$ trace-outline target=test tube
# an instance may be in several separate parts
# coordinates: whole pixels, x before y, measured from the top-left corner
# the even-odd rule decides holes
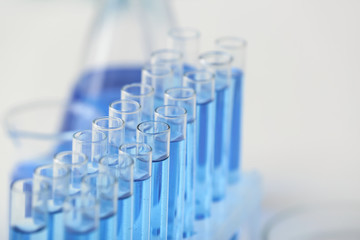
[[[33,176],[34,184],[39,185],[43,184],[45,181],[49,186],[49,195],[47,208],[49,221],[48,228],[48,239],[57,240],[63,240],[63,204],[69,192],[70,176],[70,172],[69,168],[65,167],[56,167],[52,164],[46,165],[37,167],[34,172]]]
[[[151,187],[151,172],[152,154],[152,150],[150,146],[144,143],[131,143],[129,144],[124,144],[119,147],[119,152],[128,154],[133,157],[134,163],[134,213],[133,238],[139,240],[146,240],[150,239],[150,221]]]
[[[180,51],[183,55],[183,72],[185,73],[190,71],[194,71],[198,66],[198,54],[199,49],[200,33],[198,30],[191,28],[173,28],[168,32],[169,40],[169,44],[170,48]]]
[[[117,215],[116,238],[118,240],[127,240],[132,239],[133,225],[133,168],[134,162],[132,157],[128,154],[118,153],[120,154],[109,155],[104,157],[100,160],[100,164],[99,169],[100,173],[104,173],[109,174],[113,176],[117,179],[118,183],[117,208]]]
[[[54,165],[54,169],[64,167],[68,168],[70,171],[70,178],[69,195],[73,195],[80,192],[81,188],[81,181],[84,176],[88,173],[87,166],[88,168],[88,159],[85,154],[69,151],[62,151],[64,152],[57,153],[54,157],[53,163]]]
[[[78,240],[83,239],[95,240],[99,240],[99,203],[97,199],[92,195],[88,192],[81,192],[66,198],[64,205],[64,219],[63,217],[64,225],[64,239]]]
[[[199,56],[200,63],[208,70],[213,72],[215,75],[215,106],[216,110],[215,119],[215,142],[213,147],[214,151],[214,161],[212,179],[212,184],[213,188],[212,193],[214,202],[224,199],[226,194],[227,178],[231,132],[231,125],[233,105],[233,94],[231,82],[231,64],[234,58],[229,54],[222,51],[210,51]]]
[[[166,122],[170,127],[170,157],[169,180],[169,191],[168,214],[168,239],[182,239],[183,233],[184,209],[185,179],[186,149],[186,131],[187,113],[185,109],[178,106],[167,105],[165,106],[161,106],[155,109],[155,120]]]
[[[231,149],[230,154],[228,182],[231,184],[238,182],[240,178],[242,145],[241,143],[242,129],[242,118],[243,96],[243,82],[245,62],[245,52],[247,44],[245,40],[237,37],[223,37],[216,40],[216,44],[218,48],[231,54],[234,58],[232,66],[232,83],[234,94],[233,102],[232,119],[232,130],[230,147]]]
[[[169,158],[170,136],[170,126],[164,122],[150,121],[145,121],[138,125],[137,130],[137,141],[148,144],[152,149],[152,165],[151,198],[151,206],[150,235],[150,239],[157,240],[167,239],[167,226],[168,208],[169,174]]]
[[[11,186],[10,203],[10,232],[9,234],[10,240],[27,239],[47,240],[48,234],[47,223],[48,225],[47,201],[50,193],[49,190],[49,186],[47,183],[35,184],[32,179],[21,179],[13,182]]]
[[[187,87],[179,87],[177,88],[172,88],[167,90],[164,95],[164,101],[165,105],[176,105],[182,107],[186,110],[187,114],[186,145],[186,156],[185,175],[184,216],[184,228],[183,237],[186,238],[191,236],[194,232],[195,206],[195,194],[194,190],[195,180],[195,172],[196,150],[196,106],[196,97],[194,89]]]
[[[195,196],[195,213],[196,219],[202,219],[210,217],[212,197],[212,183],[211,179],[212,175],[212,165],[214,161],[214,153],[213,149],[214,145],[215,127],[215,85],[214,74],[205,70],[198,70],[198,71],[186,73],[183,80],[184,86],[193,88],[196,93],[196,139],[195,148],[197,149],[196,154],[196,165],[195,169],[196,173],[195,188],[196,189]]]
[[[89,174],[83,178],[82,183],[82,192],[90,195],[96,198],[99,203],[99,233],[100,239],[116,239],[117,212],[118,183],[114,176],[104,173],[100,173],[98,172],[96,173]]]
[[[125,123],[122,119],[114,117],[106,117],[108,116],[104,117],[97,118],[93,121],[92,126],[92,130],[94,131],[98,130],[104,132],[107,138],[108,144],[108,154],[117,154],[119,146],[124,142],[125,132]]]
[[[129,84],[124,86],[121,90],[121,99],[128,99],[133,100],[139,103],[141,107],[141,121],[153,120],[154,102],[154,89],[151,85],[147,85],[139,83],[135,83],[133,84]]]
[[[163,105],[163,95],[165,90],[172,87],[174,81],[173,80],[173,72],[169,66],[162,64],[148,64],[143,67],[141,77],[141,83],[144,85],[149,85],[153,87],[154,91],[154,108]]]
[[[152,52],[150,58],[150,63],[153,64],[161,64],[170,67],[173,73],[173,79],[171,82],[171,87],[181,86],[183,73],[183,57],[182,53],[178,50],[172,49],[161,49]]]
[[[125,123],[125,138],[123,143],[128,143],[137,141],[136,140],[136,129],[137,125],[141,122],[141,107],[139,103],[133,100],[125,99],[127,100],[118,100],[111,103],[109,107],[109,116],[112,117],[121,118]]]
[[[107,154],[108,141],[105,133],[101,131],[95,130],[94,131],[90,130],[86,130],[82,131],[79,131],[73,134],[72,148],[73,152],[82,153],[86,155],[88,159],[88,173],[93,173],[98,171],[98,164],[101,158],[102,157]]]

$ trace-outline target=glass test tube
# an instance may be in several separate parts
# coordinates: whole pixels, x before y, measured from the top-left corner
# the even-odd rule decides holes
[[[43,184],[44,182],[49,185],[49,195],[47,208],[48,214],[48,239],[55,240],[63,240],[64,236],[63,235],[63,204],[65,200],[69,193],[70,177],[70,169],[66,167],[55,166],[51,164],[42,166],[36,168],[33,175],[33,179],[34,184],[39,185]]]
[[[141,83],[145,85],[149,85],[153,87],[154,91],[154,108],[152,111],[157,107],[163,105],[163,95],[165,90],[172,87],[173,77],[173,72],[169,66],[162,64],[148,64],[144,66],[142,70]]]
[[[117,213],[116,240],[127,240],[132,239],[133,225],[133,167],[134,163],[133,159],[130,155],[122,153],[110,155],[104,157],[100,160],[99,169],[100,173],[106,173],[110,174],[116,178],[118,182],[117,209]]]
[[[128,99],[133,100],[139,103],[141,107],[141,121],[144,121],[153,120],[154,102],[154,89],[151,85],[147,85],[139,83],[135,83],[133,84],[129,84],[124,86],[121,90],[121,99]]]
[[[69,195],[73,195],[80,192],[81,188],[81,181],[84,176],[88,173],[88,159],[85,154],[73,152],[71,151],[64,151],[55,155],[53,160],[54,168],[55,169],[59,167],[65,167],[69,169],[70,171],[70,178]]]
[[[161,64],[170,67],[173,73],[173,79],[172,79],[170,87],[174,87],[181,86],[182,82],[183,70],[183,57],[182,53],[178,50],[172,49],[161,49],[152,52],[150,58],[150,63],[153,64]]]
[[[63,217],[64,225],[64,239],[79,240],[99,240],[99,203],[97,199],[89,193],[85,193],[81,192],[66,198],[64,205],[64,219]]]
[[[232,130],[230,148],[231,148],[229,161],[229,165],[228,182],[231,184],[236,183],[240,178],[242,146],[241,142],[242,132],[242,124],[243,90],[243,81],[245,62],[245,52],[247,44],[245,40],[237,37],[223,37],[216,40],[216,44],[218,48],[231,54],[234,58],[232,66],[232,89],[234,92],[232,116]]]
[[[155,120],[166,122],[170,127],[170,156],[169,179],[169,191],[168,214],[168,239],[182,239],[183,233],[184,209],[185,179],[186,149],[186,130],[187,114],[184,108],[177,106],[166,105],[168,106],[161,106],[155,109]]]
[[[215,127],[215,103],[214,99],[215,95],[215,83],[214,76],[210,71],[200,70],[199,71],[191,72],[185,74],[183,81],[184,86],[193,88],[196,93],[196,143],[194,144],[196,149],[196,165],[195,169],[196,173],[195,188],[196,189],[195,196],[195,201],[196,205],[195,210],[196,219],[203,219],[209,217],[211,212],[212,192],[212,165],[214,161],[214,153],[213,149],[214,145]]]
[[[73,152],[82,153],[86,155],[88,159],[88,173],[93,173],[98,171],[98,164],[101,158],[102,157],[107,154],[108,141],[105,133],[101,131],[95,130],[86,130],[82,131],[75,132],[73,136],[72,148]]]
[[[144,143],[131,143],[121,145],[119,149],[120,153],[124,153],[128,154],[133,157],[134,163],[134,213],[133,238],[139,240],[146,240],[150,239],[150,221],[151,187],[151,176],[152,154],[152,150],[150,146]]]
[[[114,176],[104,173],[100,173],[98,172],[96,173],[89,174],[83,178],[82,183],[82,188],[81,190],[83,194],[85,193],[90,195],[96,198],[99,203],[99,235],[100,239],[116,239],[117,213],[118,183]]]
[[[155,240],[167,239],[167,227],[168,207],[169,175],[169,158],[170,136],[170,126],[164,122],[150,121],[146,121],[138,125],[137,130],[137,141],[148,144],[152,149],[152,164],[151,197],[151,209],[150,232],[150,239]]]
[[[92,126],[92,130],[95,131],[97,130],[105,133],[108,143],[108,154],[117,154],[119,146],[124,142],[125,132],[125,123],[122,119],[114,117],[101,117],[94,120],[93,121]]]
[[[198,61],[200,34],[198,30],[191,28],[172,28],[168,33],[169,40],[169,44],[170,48],[180,51],[183,55],[183,72],[185,73],[190,71],[194,71],[198,66]]]
[[[45,183],[35,185],[32,179],[22,179],[13,182],[11,186],[10,201],[10,240],[26,239],[27,240],[47,240],[48,234],[47,224],[48,224],[47,202],[49,194],[49,185]]]
[[[137,141],[136,140],[136,129],[137,125],[141,122],[141,107],[139,103],[133,100],[125,99],[127,100],[118,100],[111,103],[109,109],[109,116],[114,117],[121,118],[125,123],[125,138],[123,143],[128,143]]]
[[[229,158],[231,131],[231,125],[233,98],[233,91],[231,91],[231,64],[233,60],[231,55],[222,51],[210,51],[199,56],[200,63],[208,70],[213,72],[215,75],[215,105],[216,109],[215,120],[215,143],[213,147],[214,151],[214,160],[212,180],[213,190],[212,188],[213,201],[220,201],[226,196],[227,177]]]
[[[195,174],[196,148],[196,97],[194,89],[187,87],[179,87],[177,88],[172,88],[165,91],[164,97],[164,101],[165,105],[176,105],[184,108],[187,112],[187,118],[186,141],[186,154],[185,177],[185,192],[184,215],[184,228],[183,237],[190,237],[194,232],[195,206],[195,194],[194,190]]]

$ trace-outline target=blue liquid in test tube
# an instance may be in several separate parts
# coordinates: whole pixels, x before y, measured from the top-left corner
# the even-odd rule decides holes
[[[122,153],[126,153],[132,156],[134,160],[134,217],[133,238],[140,240],[146,240],[150,239],[150,226],[151,192],[151,174],[152,154],[152,150],[150,146],[144,143],[132,143],[128,144],[124,144],[120,146],[119,151]]]
[[[213,201],[219,201],[225,198],[228,178],[228,169],[231,133],[231,124],[233,105],[233,92],[231,89],[231,64],[233,60],[232,56],[226,52],[218,51],[212,51],[202,54],[199,58],[202,65],[208,70],[214,72],[215,76],[215,106],[216,110],[215,123],[215,141],[213,149],[214,149],[214,159],[212,180],[213,190],[212,188]]]
[[[195,194],[194,189],[195,181],[196,144],[196,97],[195,92],[193,88],[185,87],[179,87],[166,90],[164,96],[164,101],[165,105],[174,105],[182,107],[187,111],[187,119],[186,142],[186,157],[185,174],[184,215],[184,224],[183,237],[186,238],[191,236],[194,232],[195,208]]]
[[[169,174],[169,158],[170,136],[170,126],[163,122],[151,121],[147,121],[140,124],[137,129],[137,141],[148,144],[152,149],[152,164],[151,197],[151,209],[150,232],[150,239],[157,240],[167,239],[167,230],[168,206]]]
[[[184,207],[185,183],[186,146],[186,130],[187,114],[185,109],[181,107],[172,105],[168,105],[166,106],[161,106],[155,109],[155,120],[166,122],[170,127],[170,159],[169,182],[169,191],[168,214],[168,239],[182,239],[183,235]]]

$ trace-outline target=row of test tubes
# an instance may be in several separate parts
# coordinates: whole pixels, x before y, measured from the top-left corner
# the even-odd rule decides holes
[[[240,178],[242,83],[246,42],[236,37],[224,37],[215,41],[219,50],[198,54],[200,34],[197,30],[176,28],[170,31],[169,36],[171,49],[164,49],[152,52],[149,63],[143,67],[141,83],[128,84],[121,89],[120,99],[110,103],[108,116],[100,117],[92,121],[92,129],[74,133],[73,138],[72,151],[61,152],[55,155],[52,164],[38,167],[34,172],[32,179],[24,179],[16,181],[11,185],[10,239],[57,239],[61,240],[134,239],[184,239],[197,234],[194,225],[195,220],[201,220],[211,217],[211,203],[222,201],[226,196],[227,184],[237,184]]]

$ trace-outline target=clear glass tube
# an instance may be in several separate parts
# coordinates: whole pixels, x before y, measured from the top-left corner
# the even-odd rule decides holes
[[[184,73],[195,70],[198,66],[199,45],[201,33],[197,30],[192,28],[172,28],[168,33],[169,43],[169,47],[176,50],[180,51],[183,55],[183,59],[184,63],[183,70]]]
[[[99,203],[97,199],[88,192],[87,193],[81,192],[66,198],[64,205],[64,235],[65,235],[64,239],[79,240],[85,239],[90,240],[99,240]]]
[[[135,83],[133,84],[129,84],[124,86],[121,90],[121,99],[128,99],[133,100],[139,103],[141,107],[141,121],[153,120],[154,100],[154,88],[150,85],[143,84],[139,83]]]
[[[88,169],[88,159],[86,155],[81,153],[78,153],[70,151],[62,151],[64,152],[57,153],[54,157],[53,163],[54,165],[54,169],[63,167],[67,167],[70,171],[70,178],[69,195],[73,195],[80,192],[81,188],[81,182],[82,178],[88,173],[87,167]]]
[[[216,46],[220,49],[227,52],[233,56],[234,60],[232,66],[232,89],[234,93],[233,101],[232,120],[232,130],[230,146],[231,150],[230,153],[229,167],[228,165],[229,171],[228,180],[230,184],[238,182],[240,178],[241,162],[241,152],[242,146],[241,142],[242,130],[242,118],[243,96],[243,82],[245,62],[245,52],[247,44],[245,40],[237,37],[223,37],[216,40]]]
[[[49,184],[49,196],[47,204],[48,218],[48,239],[57,240],[63,240],[63,204],[65,200],[69,193],[70,177],[70,169],[65,166],[61,167],[50,164],[42,166],[36,168],[33,175],[33,182],[38,186],[44,183]]]
[[[133,100],[125,99],[127,100],[118,100],[111,103],[109,109],[109,116],[114,117],[120,118],[125,121],[125,138],[124,143],[136,142],[136,129],[137,125],[141,122],[141,107],[139,103]]]
[[[105,133],[107,138],[108,144],[108,154],[116,154],[118,151],[119,146],[123,143],[124,143],[125,133],[125,123],[122,119],[114,117],[106,117],[108,116],[104,117],[96,118],[92,123],[92,130],[95,131],[97,130]]]
[[[177,106],[166,105],[168,106],[161,106],[155,109],[155,120],[166,122],[170,127],[170,161],[171,163],[169,169],[169,190],[168,213],[168,239],[182,239],[183,233],[184,209],[185,179],[186,149],[186,132],[187,114],[184,108]]]
[[[165,90],[169,88],[171,88],[173,80],[173,72],[171,69],[171,67],[163,64],[148,64],[143,67],[141,75],[141,83],[145,85],[149,85],[153,87],[154,89],[154,108],[163,105],[163,95]]]
[[[195,215],[197,219],[210,218],[212,197],[212,165],[214,161],[214,153],[213,149],[214,147],[215,125],[215,103],[214,99],[215,95],[215,85],[214,74],[205,70],[198,70],[200,71],[190,72],[185,74],[183,81],[184,86],[193,88],[196,93],[196,143],[194,144],[196,149],[196,164],[195,169],[196,173],[195,186],[196,191],[195,194],[196,203],[195,210]]]
[[[162,49],[154,51],[151,53],[150,60],[151,64],[161,64],[167,66],[171,68],[173,73],[173,78],[171,82],[170,83],[170,87],[174,87],[181,86],[183,73],[183,57],[182,53],[178,50],[172,49]]]
[[[99,169],[100,173],[105,173],[109,174],[113,176],[117,179],[118,183],[117,208],[117,223],[116,230],[117,240],[123,240],[132,239],[133,225],[133,175],[134,163],[133,159],[130,155],[122,153],[110,155],[104,157],[100,160]]]
[[[119,152],[128,154],[132,156],[134,161],[134,215],[133,238],[139,240],[148,240],[150,237],[150,222],[151,188],[151,176],[152,154],[152,150],[150,146],[144,143],[131,143],[129,144],[124,144],[119,147]]]
[[[99,235],[100,239],[116,239],[117,211],[118,185],[118,182],[113,175],[102,173],[97,172],[97,173],[90,174],[84,177],[82,181],[82,187],[81,189],[82,193],[87,193],[96,198],[99,202],[99,216],[100,220],[99,229]]]
[[[95,130],[94,131],[90,130],[86,130],[82,131],[74,132],[73,139],[72,148],[73,152],[82,153],[87,156],[88,160],[88,173],[93,173],[98,171],[98,164],[101,158],[102,157],[107,154],[108,141],[105,133],[101,131]]]
[[[148,144],[152,149],[152,165],[151,206],[150,234],[150,239],[154,240],[167,239],[167,228],[168,206],[169,176],[170,132],[170,126],[164,122],[146,121],[138,125],[137,130],[137,141]]]
[[[194,232],[195,206],[195,191],[194,193],[195,178],[196,147],[196,96],[195,92],[193,88],[185,87],[179,87],[177,88],[172,88],[165,91],[164,97],[164,101],[165,105],[174,105],[182,107],[187,111],[187,118],[186,141],[186,154],[185,177],[185,192],[184,215],[184,228],[183,237],[190,237]]]
[[[199,56],[200,63],[208,70],[213,72],[215,75],[215,104],[216,108],[215,121],[215,143],[213,148],[214,150],[214,160],[212,181],[213,189],[212,193],[213,197],[213,201],[218,201],[223,200],[226,194],[227,178],[231,134],[231,125],[233,105],[233,95],[231,79],[231,65],[234,58],[229,54],[222,51],[210,51]]]
[[[48,224],[47,202],[49,194],[49,185],[45,183],[35,185],[32,179],[22,179],[13,182],[11,186],[10,203],[10,240],[24,239],[35,240],[47,240],[48,234],[47,224]]]

